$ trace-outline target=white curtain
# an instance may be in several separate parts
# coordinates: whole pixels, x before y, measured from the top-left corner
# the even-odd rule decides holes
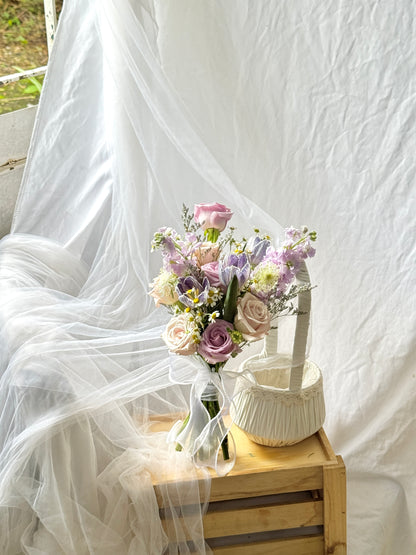
[[[317,255],[312,264],[314,330],[311,357],[323,369],[327,410],[326,430],[336,451],[344,456],[348,474],[348,550],[354,554],[412,554],[416,550],[414,464],[416,454],[415,383],[415,211],[414,172],[416,71],[416,9],[411,0],[258,1],[170,0],[66,0],[42,97],[11,235],[0,241],[0,373],[0,553],[161,553],[167,545],[150,481],[171,469],[173,473],[187,472],[194,487],[177,493],[184,503],[208,500],[196,486],[197,470],[159,434],[148,432],[149,417],[186,410],[187,390],[169,383],[167,350],[159,336],[167,317],[146,293],[161,261],[149,251],[153,231],[161,225],[179,226],[180,205],[213,200],[223,202],[235,212],[234,223],[243,230],[259,225],[277,238],[282,226],[306,224],[318,232]],[[204,506],[193,514],[188,531],[177,525],[177,541],[184,554],[192,545],[182,542],[186,535],[200,553],[205,551],[201,521]]]

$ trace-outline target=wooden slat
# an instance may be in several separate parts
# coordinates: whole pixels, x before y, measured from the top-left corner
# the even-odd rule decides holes
[[[234,546],[226,546],[213,549],[214,555],[324,555],[324,541],[323,536],[306,536],[301,538],[271,540],[253,543],[247,543]]]
[[[210,501],[213,502],[236,498],[253,497],[264,495],[311,490],[318,490],[323,488],[323,466],[338,464],[335,455],[329,445],[323,430],[311,437],[293,446],[276,448],[261,446],[250,441],[244,433],[235,426],[231,429],[237,445],[237,459],[234,467],[228,475],[220,478],[212,472],[211,492]],[[158,494],[158,484],[162,483],[168,486],[170,482],[175,485],[179,482],[187,483],[186,475],[182,481],[180,476],[166,476],[161,480],[154,479],[156,494],[161,507],[163,506],[162,496]],[[171,423],[165,421],[155,423],[155,430],[159,431],[170,428]],[[176,487],[172,487],[173,493]]]
[[[207,513],[204,518],[204,534],[206,538],[210,538],[251,533],[265,532],[275,530],[281,530],[306,526],[323,525],[323,505],[322,501],[305,502],[273,506],[248,508],[237,510],[211,513]]]
[[[55,0],[44,0],[45,23],[47,38],[48,52],[50,57],[55,37],[57,25],[57,21],[56,4]]]
[[[322,525],[323,521],[323,501],[310,501],[307,502],[247,508],[229,511],[208,512],[203,518],[204,535],[206,539],[257,533],[270,531],[283,530]],[[161,521],[168,537],[174,537],[174,524],[171,519],[167,518]],[[181,526],[185,534],[188,528],[192,529],[192,521],[188,524],[185,516],[181,520]],[[187,540],[192,538],[186,536]]]
[[[337,458],[337,465],[324,467],[324,527],[325,549],[327,554],[342,555],[346,555],[347,551],[346,536],[346,473],[344,464],[342,459],[339,455]]]
[[[318,437],[322,447],[323,451],[325,454],[328,462],[336,463],[337,461],[337,457],[322,427],[316,434],[317,438]]]
[[[322,467],[317,466],[315,467],[305,467],[289,469],[279,469],[272,471],[250,474],[234,476],[228,476],[226,480],[212,480],[210,500],[211,502],[237,498],[243,498],[282,493],[321,489],[323,484]]]
[[[321,465],[315,467],[305,467],[290,469],[277,470],[259,473],[234,476],[230,475],[218,479],[213,478],[211,484],[210,503],[242,498],[248,498],[285,493],[318,490],[323,489],[323,473]],[[170,504],[175,505],[179,503],[180,499],[177,493],[178,482],[173,482],[169,487],[170,481],[163,484],[168,488]],[[161,494],[158,483],[155,487],[156,496],[160,509],[165,506],[165,497]],[[200,483],[201,497],[205,489],[205,482],[201,478]],[[186,489],[186,479],[180,484]]]

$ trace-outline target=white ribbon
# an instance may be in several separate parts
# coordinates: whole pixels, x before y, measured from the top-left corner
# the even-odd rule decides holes
[[[221,368],[219,373],[214,371],[198,356],[183,356],[171,355],[169,375],[172,382],[180,384],[191,384],[189,420],[182,431],[183,420],[176,422],[169,433],[167,440],[179,444],[186,453],[191,456],[197,466],[205,466],[213,468],[218,476],[223,476],[230,472],[235,463],[235,443],[230,431],[231,423],[225,424],[223,417],[228,414],[232,400],[235,380],[243,374],[252,382],[247,372],[235,372]],[[211,418],[200,398],[206,393],[208,384],[212,384],[213,392],[218,400],[221,409],[215,417]],[[222,442],[228,434],[229,459],[224,460],[222,456]]]

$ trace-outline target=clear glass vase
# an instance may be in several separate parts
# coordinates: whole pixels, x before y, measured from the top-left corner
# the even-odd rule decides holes
[[[218,391],[214,384],[210,381],[207,385],[201,397],[201,402],[207,411],[211,420],[214,420],[220,412],[221,409],[218,398]],[[217,450],[217,439],[219,435],[223,437],[221,444],[221,449],[223,460],[226,461],[230,459],[228,435],[227,430],[221,415],[217,421],[216,432],[213,439],[214,439],[212,447],[209,446],[209,438],[207,438],[207,447],[213,449]],[[204,449],[203,444],[200,449]]]

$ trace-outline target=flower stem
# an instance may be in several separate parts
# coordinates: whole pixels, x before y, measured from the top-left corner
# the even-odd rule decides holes
[[[204,234],[207,240],[213,243],[215,243],[218,239],[220,233],[218,229],[214,228],[209,228],[205,230]]]
[[[182,424],[180,429],[177,435],[179,435],[185,428],[189,421],[190,417],[190,412],[189,412]],[[182,444],[181,446],[178,442],[176,445],[176,451],[182,451]]]
[[[214,400],[210,401],[201,401],[207,410],[211,418],[214,419],[218,414],[220,412],[220,408],[218,400]],[[230,457],[229,452],[228,439],[228,435],[225,436],[221,443],[221,447],[223,455],[224,460],[228,460]],[[221,433],[223,431],[222,426],[222,420],[219,420],[219,425],[221,429]]]

